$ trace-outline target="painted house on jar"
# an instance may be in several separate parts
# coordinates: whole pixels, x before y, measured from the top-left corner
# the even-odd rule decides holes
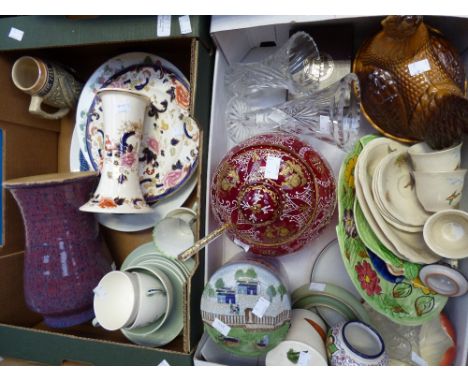
[[[236,290],[233,288],[217,288],[216,291],[217,302],[221,304],[235,304],[236,302]]]
[[[239,278],[237,281],[237,292],[238,294],[249,295],[258,295],[259,293],[259,284],[258,280],[249,278]]]

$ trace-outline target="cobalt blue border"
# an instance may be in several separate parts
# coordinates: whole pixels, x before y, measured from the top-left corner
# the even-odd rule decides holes
[[[380,357],[385,351],[385,345],[383,340],[379,333],[375,329],[368,325],[360,321],[356,320],[351,320],[344,325],[342,329],[342,336],[345,343],[348,348],[353,352],[359,356],[365,359],[374,359]],[[358,324],[363,326],[369,329],[372,333],[376,335],[380,342],[381,350],[376,354],[365,354],[356,349],[353,345],[349,343],[346,337],[345,332],[346,327],[350,324]]]

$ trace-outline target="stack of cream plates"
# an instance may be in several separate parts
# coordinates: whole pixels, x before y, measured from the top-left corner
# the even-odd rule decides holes
[[[409,169],[406,146],[387,138],[377,138],[365,145],[357,161],[355,169],[355,180],[356,196],[363,213],[370,227],[383,245],[400,258],[414,263],[429,264],[441,260],[426,246],[422,233],[422,227],[425,221],[429,216],[420,205],[416,197]]]

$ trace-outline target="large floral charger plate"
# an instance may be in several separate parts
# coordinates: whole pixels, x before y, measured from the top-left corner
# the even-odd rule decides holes
[[[199,126],[189,115],[190,93],[189,82],[176,66],[160,57],[148,53],[134,52],[117,56],[107,61],[96,70],[85,85],[78,104],[75,130],[78,132],[81,151],[89,161],[90,167],[99,170],[102,165],[102,158],[105,141],[101,100],[95,95],[99,89],[107,87],[125,88],[140,92],[150,97],[152,102],[147,112],[140,154],[127,160],[133,162],[137,159],[140,163],[139,170],[141,187],[146,201],[151,204],[171,194],[184,184],[192,174],[198,162],[199,144]]]
[[[338,188],[339,223],[337,227],[337,234],[343,261],[346,269],[353,283],[365,301],[375,310],[397,323],[405,325],[419,325],[437,316],[444,307],[447,301],[447,297],[439,295],[428,288],[416,277],[411,279],[407,277],[397,278],[397,282],[392,282],[380,275],[369,255],[367,248],[359,236],[353,214],[355,199],[354,170],[358,156],[362,149],[362,145],[359,141],[353,150],[345,159],[340,170]]]

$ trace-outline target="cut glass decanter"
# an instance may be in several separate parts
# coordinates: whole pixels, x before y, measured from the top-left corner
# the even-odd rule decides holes
[[[237,63],[228,68],[225,78],[225,87],[232,93],[236,95],[245,95],[259,90],[265,88],[279,88],[286,89],[294,94],[298,94],[307,92],[316,89],[319,84],[320,75],[323,64],[320,60],[320,55],[317,47],[313,39],[306,32],[298,32],[291,36],[287,43],[280,48],[273,54],[269,56],[261,62],[243,63]]]
[[[256,134],[278,131],[289,132],[299,135],[312,135],[317,138],[334,144],[344,151],[348,151],[352,149],[357,139],[360,121],[360,90],[358,78],[354,73],[350,73],[325,89],[310,93],[305,96],[268,108],[255,108],[262,96],[262,92],[253,93],[247,96],[235,96],[228,102],[226,114],[226,128],[231,139],[236,143],[240,142]]]

